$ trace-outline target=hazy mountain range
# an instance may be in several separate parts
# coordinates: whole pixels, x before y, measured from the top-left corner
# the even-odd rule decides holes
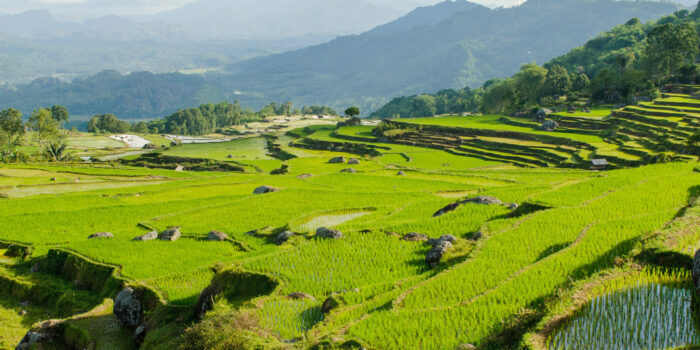
[[[281,54],[257,58],[235,64],[228,69],[235,74],[220,78],[225,89],[243,92],[238,98],[244,101],[257,102],[287,99],[304,104],[328,103],[336,107],[359,105],[368,109],[378,108],[392,96],[409,95],[449,88],[475,87],[492,78],[511,76],[523,63],[534,62],[543,63],[562,54],[615,25],[623,23],[634,17],[647,21],[678,10],[678,5],[664,2],[597,0],[531,0],[513,8],[491,9],[464,1],[442,3],[432,7],[418,9],[394,22],[357,36],[342,37],[327,43]]]
[[[15,83],[28,82],[39,77],[51,76],[67,79],[94,74],[105,69],[115,69],[121,72],[139,71],[168,72],[185,69],[219,68],[237,61],[255,56],[281,52],[327,41],[341,35],[359,33],[390,21],[405,13],[404,6],[382,6],[361,0],[346,1],[342,0],[202,0],[177,9],[152,15],[122,17],[113,15],[76,22],[65,21],[66,14],[54,15],[47,10],[34,10],[14,15],[0,15],[0,66],[0,83]],[[107,0],[94,0],[84,3],[66,4],[56,8],[86,11],[92,6],[118,6],[118,2]]]
[[[25,85],[8,85],[0,89],[0,107],[18,107],[26,112],[43,105],[64,104],[74,113],[87,115],[108,112],[130,118],[152,118],[198,103],[240,100],[243,105],[258,108],[272,101],[293,101],[296,105],[325,104],[341,109],[350,105],[360,105],[365,112],[378,108],[392,97],[469,86],[478,86],[490,78],[510,76],[523,64],[533,61],[543,63],[585,42],[599,33],[635,17],[648,21],[676,11],[679,6],[665,2],[594,0],[530,0],[518,7],[493,9],[462,0],[417,9],[396,20],[358,35],[346,35],[322,44],[239,62],[231,58],[232,47],[226,40],[190,41],[186,37],[163,44],[156,41],[129,41],[107,40],[106,49],[124,51],[115,56],[95,50],[102,62],[120,63],[115,57],[127,57],[147,70],[149,64],[161,68],[190,63],[193,67],[222,66],[222,71],[204,76],[139,74],[123,75],[114,72],[72,82],[44,79]],[[68,60],[51,52],[50,47],[34,43],[26,49],[16,50],[10,48],[27,45],[25,41],[0,36],[0,70],[7,66],[3,56],[46,51],[44,59],[28,58],[21,63],[31,67],[44,67],[43,62],[63,62]],[[172,11],[158,15],[160,20],[143,24],[163,30],[159,33],[179,33],[180,27],[170,24],[168,18],[182,26],[197,27],[196,21],[188,22],[186,13]],[[293,44],[293,40],[268,41],[268,49],[281,51]],[[249,53],[243,40],[240,51]],[[206,6],[207,0],[191,6]],[[210,15],[223,21],[226,16]],[[87,69],[76,64],[73,70]],[[215,37],[220,33],[201,33]],[[296,33],[308,33],[307,27]],[[197,17],[194,7],[189,13]],[[132,45],[141,45],[135,51]],[[314,23],[327,23],[319,19]],[[118,68],[122,72],[131,70]]]

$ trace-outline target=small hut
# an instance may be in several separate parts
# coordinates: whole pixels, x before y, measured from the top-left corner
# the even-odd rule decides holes
[[[591,168],[593,170],[605,170],[606,168],[609,164],[607,160],[605,159],[593,159]]]

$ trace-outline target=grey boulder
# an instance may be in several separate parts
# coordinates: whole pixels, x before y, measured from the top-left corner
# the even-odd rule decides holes
[[[339,239],[344,237],[343,233],[341,231],[324,227],[321,227],[316,230],[316,237],[330,239]]]
[[[402,237],[401,240],[414,242],[423,241],[428,241],[428,237],[427,235],[414,232],[411,232]]]
[[[296,234],[295,233],[291,231],[285,231],[281,233],[280,233],[274,237],[274,240],[273,240],[276,245],[281,245],[285,243],[292,237]]]
[[[212,231],[208,234],[207,241],[217,241],[222,242],[220,241],[225,241],[229,238],[228,235],[220,231]]]
[[[125,287],[115,298],[114,303],[113,312],[122,326],[129,329],[136,329],[143,322],[143,308],[141,300],[137,296],[133,288],[129,287]]]
[[[436,245],[427,253],[426,258],[426,263],[432,267],[437,266],[441,261],[444,254],[448,252],[453,247],[452,243],[446,241],[442,241]]]
[[[152,231],[148,233],[141,236],[134,238],[134,241],[149,241],[157,239],[159,235],[157,231]]]
[[[163,240],[170,241],[174,241],[178,240],[181,236],[180,227],[172,227],[167,230],[163,231],[164,232],[160,235],[160,239]]]
[[[100,233],[96,233],[89,236],[88,239],[96,239],[105,238],[110,239],[114,237],[112,233],[108,232],[98,232]]]
[[[279,192],[279,189],[269,186],[261,186],[257,188],[256,188],[253,193],[256,194],[265,194],[270,193]]]

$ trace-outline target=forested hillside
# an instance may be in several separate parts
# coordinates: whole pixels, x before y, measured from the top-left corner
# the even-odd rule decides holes
[[[478,89],[444,90],[436,94],[423,94],[396,98],[372,114],[374,118],[421,117],[443,114],[482,113],[512,113],[541,104],[550,105],[565,103],[571,106],[587,101],[594,103],[627,104],[654,98],[657,89],[666,83],[696,83],[698,72],[693,60],[697,51],[697,29],[700,25],[700,11],[681,10],[657,21],[642,23],[638,18],[634,18],[590,40],[586,44],[548,62],[541,67],[534,64],[523,65],[518,73],[508,79],[492,79]]]
[[[85,79],[77,79],[70,83],[51,78],[39,79],[29,84],[16,87],[8,86],[4,87],[0,86],[0,105],[20,109],[27,115],[33,110],[42,106],[57,104],[49,101],[60,101],[75,115],[89,115],[105,113],[111,113],[127,118],[154,118],[187,107],[197,105],[205,101],[215,101],[223,99],[217,88],[209,85],[202,76],[178,74],[155,74],[144,72],[122,75],[115,71],[106,71]]]

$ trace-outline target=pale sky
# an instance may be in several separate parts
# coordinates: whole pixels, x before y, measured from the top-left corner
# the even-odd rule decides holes
[[[13,14],[32,9],[47,9],[54,13],[68,13],[81,14],[87,16],[101,16],[113,14],[120,15],[146,15],[177,8],[183,5],[198,0],[0,0],[0,13]],[[373,3],[394,6],[421,6],[434,4],[443,0],[366,0]],[[473,0],[471,1],[489,6],[510,6],[525,1],[523,0]]]

